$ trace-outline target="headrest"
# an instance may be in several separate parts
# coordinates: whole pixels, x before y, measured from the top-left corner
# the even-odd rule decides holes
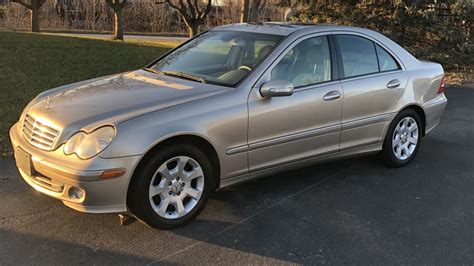
[[[242,47],[237,45],[233,45],[230,50],[228,55],[227,56],[226,64],[231,68],[229,69],[235,69],[242,64],[243,59],[245,55],[245,49]]]
[[[269,45],[263,47],[259,50],[258,54],[257,59],[259,61],[272,50],[273,46]]]
[[[323,62],[323,52],[322,45],[318,44],[308,47],[305,53],[305,57],[306,61],[310,64],[322,64]]]

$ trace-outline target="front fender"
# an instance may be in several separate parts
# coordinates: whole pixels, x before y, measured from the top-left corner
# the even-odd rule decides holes
[[[113,158],[145,154],[159,143],[174,136],[191,135],[204,139],[212,145],[218,156],[221,166],[221,177],[238,174],[248,170],[247,159],[247,154],[227,155],[226,151],[234,147],[246,145],[248,120],[246,98],[235,95],[218,95],[210,99],[203,99],[149,113],[117,124],[117,134],[110,145],[99,155],[103,158]]]

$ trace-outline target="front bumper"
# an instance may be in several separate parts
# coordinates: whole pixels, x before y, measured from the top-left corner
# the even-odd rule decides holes
[[[20,168],[19,171],[23,179],[32,187],[36,190],[49,196],[59,199],[67,206],[78,211],[94,213],[106,213],[123,212],[127,211],[126,200],[128,187],[131,177],[136,166],[141,158],[141,156],[133,156],[109,159],[102,158],[97,156],[89,160],[81,160],[74,155],[68,156],[64,155],[61,146],[55,151],[44,151],[36,148],[27,142],[21,133],[19,124],[17,123],[10,129],[10,137],[15,154],[15,160],[19,166],[18,156],[26,154],[30,157],[31,164],[31,174],[27,173]],[[119,177],[105,180],[99,177],[106,170],[119,168],[125,168],[125,174]]]

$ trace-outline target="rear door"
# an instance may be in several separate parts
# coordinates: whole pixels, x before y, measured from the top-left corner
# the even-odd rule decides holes
[[[401,97],[406,86],[408,79],[400,64],[386,47],[367,36],[359,35],[354,33],[334,34],[338,51],[339,72],[344,93],[340,149],[344,149],[357,146],[377,143],[383,140],[385,129],[390,123],[395,105]]]

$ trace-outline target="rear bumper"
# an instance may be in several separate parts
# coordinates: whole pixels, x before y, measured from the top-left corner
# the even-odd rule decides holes
[[[62,146],[55,151],[46,151],[40,150],[28,143],[22,135],[17,123],[10,129],[10,137],[15,154],[22,152],[31,155],[31,174],[27,173],[19,168],[20,174],[25,181],[27,183],[36,190],[42,193],[60,200],[67,206],[78,211],[94,213],[105,213],[124,212],[127,210],[126,199],[129,182],[135,168],[141,157],[139,156],[133,156],[110,159],[101,158],[97,156],[89,160],[81,160],[74,156],[67,156],[62,153]],[[105,170],[123,168],[127,171],[120,177],[104,180],[99,177]],[[18,166],[18,159],[16,155],[15,159]]]
[[[426,120],[425,133],[426,134],[430,133],[439,123],[442,115],[443,114],[447,104],[447,99],[443,92],[433,99],[425,103],[423,106],[424,111]]]

